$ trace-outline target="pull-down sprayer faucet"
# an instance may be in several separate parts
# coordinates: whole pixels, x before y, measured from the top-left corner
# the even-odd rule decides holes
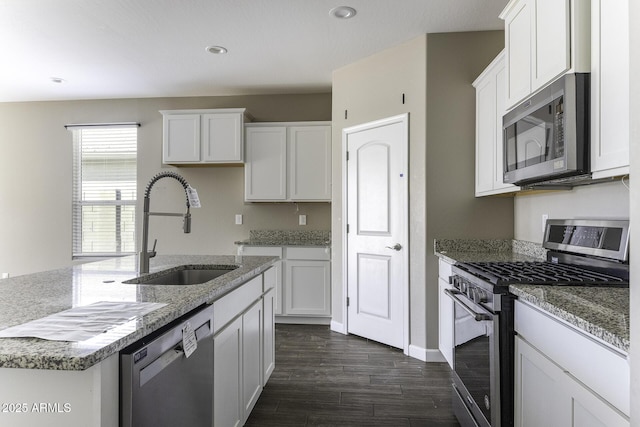
[[[173,172],[162,172],[157,174],[151,179],[146,188],[144,196],[143,231],[142,232],[142,249],[139,254],[139,273],[149,273],[149,259],[156,256],[155,246],[156,248],[157,238],[154,244],[153,249],[148,252],[148,238],[149,216],[181,216],[184,218],[183,229],[184,233],[190,233],[191,229],[191,221],[189,192],[190,186],[186,180],[178,174]],[[185,191],[186,201],[186,213],[182,214],[178,213],[169,213],[149,212],[150,202],[150,192],[154,184],[160,179],[166,177],[173,178],[181,183]]]

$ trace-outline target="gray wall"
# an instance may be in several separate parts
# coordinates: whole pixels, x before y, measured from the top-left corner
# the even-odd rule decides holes
[[[286,121],[331,120],[331,94],[307,95],[288,95],[134,99],[57,102],[10,103],[0,104],[0,253],[0,272],[18,275],[71,265],[71,216],[72,142],[71,133],[62,126],[72,123],[137,121],[141,123],[138,135],[138,194],[142,194],[149,179],[161,170],[173,170],[183,175],[198,191],[203,207],[192,211],[192,234],[182,234],[180,219],[152,217],[150,239],[158,238],[158,253],[226,254],[235,253],[234,241],[246,238],[250,229],[330,229],[330,203],[282,204],[244,204],[244,167],[175,167],[161,165],[162,117],[158,110],[169,109],[247,107],[257,121]],[[155,185],[151,194],[152,210],[183,211],[184,195],[179,185],[172,180],[161,180]],[[297,226],[299,213],[308,214],[306,227]],[[244,214],[244,225],[234,225],[234,214]]]
[[[513,238],[513,197],[489,197],[475,198],[475,89],[471,84],[504,47],[504,35],[502,31],[487,32],[428,34],[427,63],[427,165],[427,285],[427,348],[438,348],[437,315],[438,288],[437,275],[437,260],[433,251],[433,241],[437,238]]]
[[[410,182],[409,221],[410,231],[410,345],[418,349],[434,350],[438,347],[437,260],[433,253],[433,239],[439,237],[456,238],[513,237],[513,198],[488,198],[478,199],[474,198],[475,94],[472,82],[503,48],[504,38],[502,31],[490,32],[450,33],[425,35],[335,71],[333,79],[333,140],[334,152],[333,175],[334,187],[332,208],[333,244],[333,321],[340,324],[344,322],[342,290],[345,283],[342,272],[342,191],[337,187],[342,181],[341,145],[343,128],[406,112],[410,112]],[[401,103],[402,93],[407,94],[406,105]],[[349,109],[349,119],[344,119],[344,109]]]

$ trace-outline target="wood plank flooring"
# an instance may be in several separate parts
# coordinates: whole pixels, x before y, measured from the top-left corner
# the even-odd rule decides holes
[[[451,371],[446,363],[425,363],[406,356],[399,350],[352,335],[347,336],[330,331],[327,326],[290,325],[276,324],[276,367],[245,426],[420,426],[447,427],[459,426],[451,408]]]

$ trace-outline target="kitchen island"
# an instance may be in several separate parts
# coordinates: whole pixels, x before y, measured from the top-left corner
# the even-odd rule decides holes
[[[0,280],[0,330],[35,320],[67,310],[103,301],[156,303],[167,304],[145,315],[107,329],[97,336],[80,342],[51,341],[34,338],[0,338],[0,425],[99,426],[118,426],[118,351],[161,328],[204,304],[210,304],[233,291],[270,268],[277,258],[255,256],[166,256],[152,258],[149,276],[185,265],[211,265],[238,266],[224,275],[199,285],[151,285],[122,283],[138,277],[135,256],[117,258],[56,270]]]

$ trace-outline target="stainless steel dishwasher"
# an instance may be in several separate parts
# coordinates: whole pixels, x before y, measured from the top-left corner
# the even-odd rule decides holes
[[[132,345],[120,352],[120,410],[122,427],[199,426],[211,427],[213,422],[213,364],[212,305],[188,314],[177,320],[161,331]],[[190,354],[194,341],[197,345],[196,349]]]

